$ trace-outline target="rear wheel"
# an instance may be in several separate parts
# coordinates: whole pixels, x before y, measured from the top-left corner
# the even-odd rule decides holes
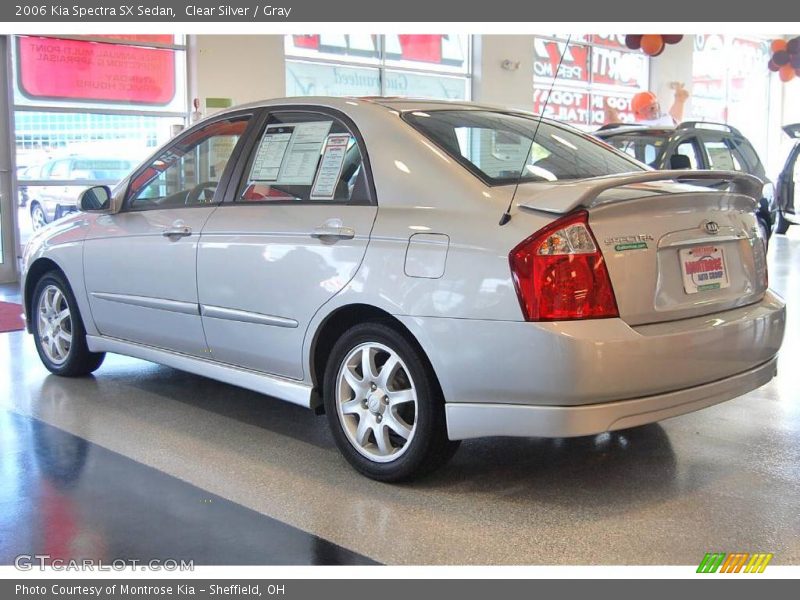
[[[352,327],[339,340],[333,348],[327,365],[324,382],[325,407],[329,424],[338,447],[350,464],[364,475],[380,481],[393,482],[415,478],[430,472],[445,463],[460,445],[447,439],[443,398],[431,369],[414,345],[397,331],[382,323],[366,323]]]
[[[60,273],[54,271],[46,274],[38,281],[34,291],[30,318],[37,352],[46,368],[54,374],[71,377],[86,375],[96,370],[103,362],[105,354],[90,352],[86,342],[86,334],[72,290],[64,278]]]

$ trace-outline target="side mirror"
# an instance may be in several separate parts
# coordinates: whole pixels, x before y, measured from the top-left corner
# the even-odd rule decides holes
[[[687,169],[691,168],[690,158],[688,156],[679,154],[675,154],[670,157],[670,168],[674,170]]]
[[[111,210],[111,192],[109,186],[103,185],[101,186],[95,186],[88,188],[80,193],[78,201],[79,209],[84,212],[103,212]]]

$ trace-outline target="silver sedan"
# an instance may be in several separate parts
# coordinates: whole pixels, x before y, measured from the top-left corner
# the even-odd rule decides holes
[[[755,389],[773,378],[784,331],[785,303],[768,289],[765,246],[752,212],[762,185],[750,176],[730,172],[652,171],[612,148],[569,127],[527,113],[472,104],[394,99],[292,98],[241,106],[204,120],[170,141],[112,190],[101,186],[83,192],[80,212],[45,228],[29,243],[24,256],[24,304],[39,355],[50,372],[66,376],[86,375],[100,366],[106,351],[129,355],[224,381],[325,413],[342,454],[361,473],[384,482],[413,478],[444,464],[462,439],[484,436],[579,436],[641,425],[713,405]],[[684,184],[679,179],[727,181],[715,190]]]

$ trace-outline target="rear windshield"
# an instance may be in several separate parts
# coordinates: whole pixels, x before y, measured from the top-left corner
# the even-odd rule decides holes
[[[642,170],[642,166],[614,152],[592,138],[552,124],[530,117],[493,111],[455,110],[424,112],[417,111],[404,114],[405,120],[477,175],[492,184],[505,184],[520,181],[552,181],[580,179]]]
[[[667,142],[667,137],[642,134],[633,133],[616,135],[604,138],[606,142],[639,161],[652,166],[656,166],[660,160]]]

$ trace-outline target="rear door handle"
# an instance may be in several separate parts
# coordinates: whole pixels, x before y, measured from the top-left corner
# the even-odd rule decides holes
[[[355,236],[355,230],[350,227],[346,227],[339,224],[326,223],[326,224],[315,228],[313,232],[309,235],[313,238],[324,240],[327,239],[353,239]]]
[[[192,233],[191,227],[187,226],[174,226],[167,228],[162,231],[162,236],[166,237],[175,238],[190,236]]]

